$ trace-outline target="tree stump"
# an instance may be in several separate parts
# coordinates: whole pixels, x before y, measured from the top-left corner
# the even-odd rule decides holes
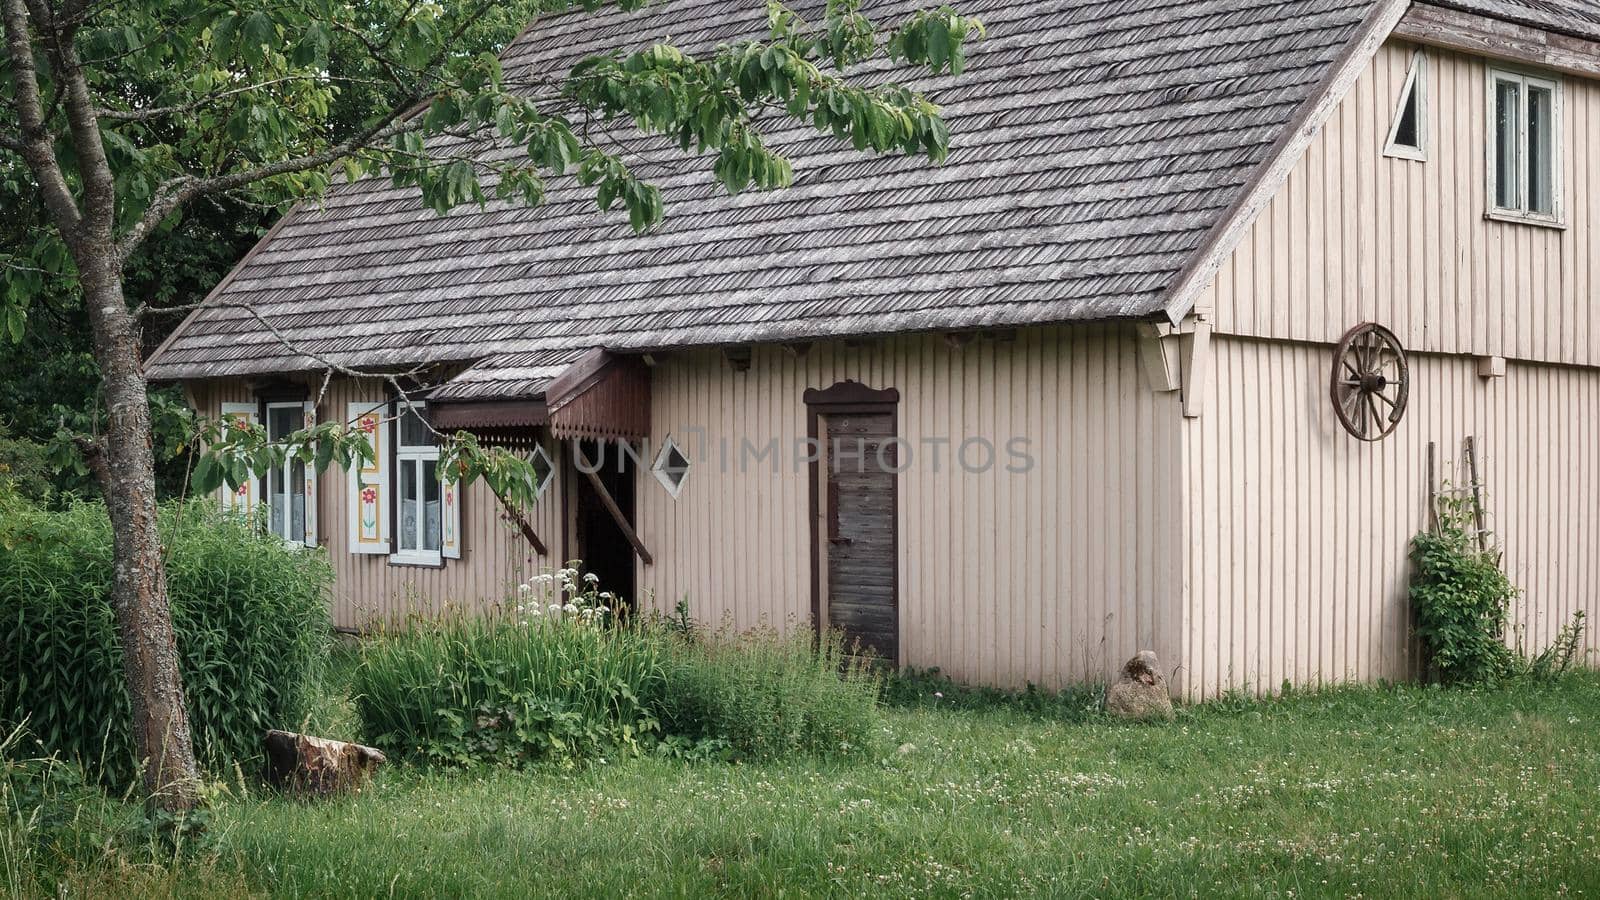
[[[269,730],[265,739],[268,783],[281,790],[310,798],[323,798],[358,790],[367,779],[387,758],[382,752],[372,747],[277,730]]]

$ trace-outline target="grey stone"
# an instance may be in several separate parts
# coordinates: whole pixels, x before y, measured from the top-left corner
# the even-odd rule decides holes
[[[1107,692],[1106,711],[1116,717],[1138,721],[1171,720],[1175,714],[1166,680],[1162,674],[1160,663],[1154,651],[1144,650],[1126,663],[1122,669],[1118,680]]]

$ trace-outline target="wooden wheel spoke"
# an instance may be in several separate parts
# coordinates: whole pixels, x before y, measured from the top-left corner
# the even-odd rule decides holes
[[[1381,415],[1376,403],[1373,402],[1373,397],[1377,395],[1371,393],[1365,394],[1365,406],[1370,411],[1372,424],[1381,428],[1381,424],[1385,418]]]

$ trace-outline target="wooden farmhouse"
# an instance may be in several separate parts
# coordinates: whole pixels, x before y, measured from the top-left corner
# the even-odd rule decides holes
[[[1435,489],[1476,486],[1519,597],[1513,639],[1542,647],[1577,610],[1600,619],[1600,262],[1600,0],[970,0],[959,5],[988,26],[961,78],[903,77],[944,107],[954,135],[948,163],[865,155],[798,124],[770,135],[796,166],[792,189],[730,196],[713,183],[710,160],[616,131],[667,201],[667,221],[643,236],[594,204],[593,191],[558,179],[540,208],[492,202],[439,216],[383,178],[345,184],[285,217],[148,361],[152,380],[182,383],[201,412],[260,420],[276,437],[311,419],[365,422],[378,462],[357,472],[268,471],[223,502],[254,505],[285,540],[323,548],[338,573],[334,624],[352,630],[447,606],[492,609],[538,569],[578,559],[637,607],[671,610],[682,600],[696,619],[733,628],[836,626],[887,659],[975,682],[1053,687],[1106,675],[1141,648],[1157,651],[1180,695],[1418,674],[1407,596],[1409,539],[1428,524]],[[668,38],[689,49],[766,35],[763,5],[749,0],[683,0],[627,15],[615,10],[545,19],[505,52],[507,71],[561,75],[584,55]],[[519,529],[483,485],[440,484],[430,429],[397,413],[386,381],[339,372],[402,373],[425,396],[428,421],[530,454],[548,476]],[[867,2],[875,16],[913,5]]]

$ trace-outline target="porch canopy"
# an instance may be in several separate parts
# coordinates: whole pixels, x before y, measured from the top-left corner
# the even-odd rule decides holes
[[[535,427],[546,426],[557,438],[642,439],[650,434],[650,385],[647,367],[639,358],[593,349],[575,357],[571,354],[510,354],[483,360],[433,390],[428,397],[433,425],[442,430],[466,430],[497,438],[517,433],[528,435]]]

